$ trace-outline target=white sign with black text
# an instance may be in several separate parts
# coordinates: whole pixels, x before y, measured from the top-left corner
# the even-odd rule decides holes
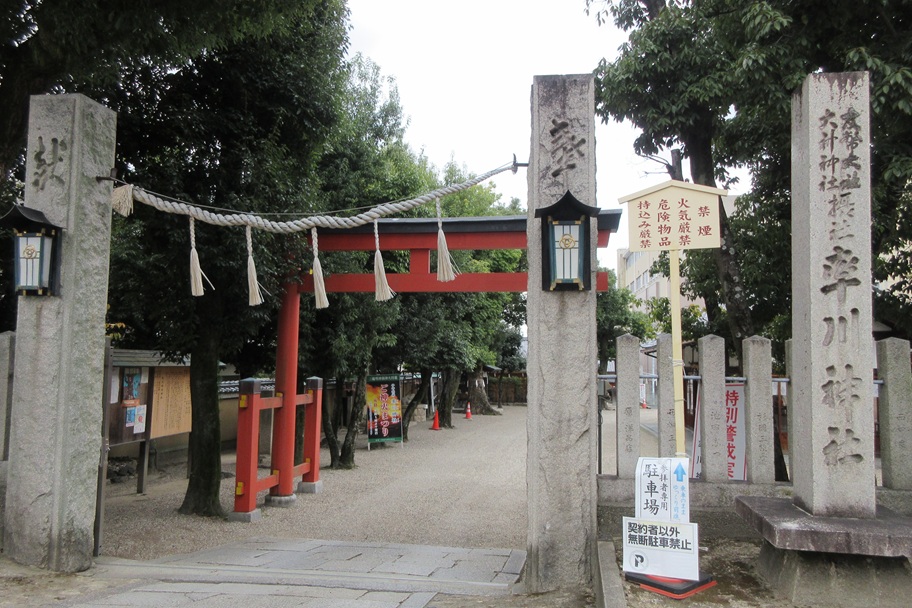
[[[695,581],[700,579],[699,568],[698,525],[694,523],[675,523],[623,517],[623,568],[625,572]]]
[[[642,457],[638,459],[636,481],[636,518],[657,521],[681,523],[689,523],[689,463],[687,458],[660,458]]]

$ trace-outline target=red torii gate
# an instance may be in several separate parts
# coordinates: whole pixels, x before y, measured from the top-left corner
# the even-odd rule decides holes
[[[394,251],[405,250],[410,252],[410,268],[408,273],[386,273],[391,290],[401,293],[430,292],[523,292],[527,290],[527,273],[466,273],[457,275],[454,281],[441,283],[430,269],[430,253],[437,248],[437,220],[433,218],[386,218],[378,221],[379,244],[382,251]],[[449,218],[443,220],[443,229],[449,250],[527,249],[526,228],[527,217],[523,216],[508,216]],[[321,229],[319,233],[319,251],[374,251],[376,247],[372,224],[350,229]],[[326,293],[346,293],[374,292],[374,274],[335,274],[325,278]],[[617,231],[621,215],[620,210],[602,210],[597,218],[599,248],[607,247],[610,235]],[[607,272],[598,272],[595,288],[599,291],[608,291]],[[298,288],[299,292],[314,292],[313,279],[309,274]]]
[[[279,320],[275,386],[276,398],[269,399],[251,395],[242,399],[246,415],[239,419],[237,459],[238,482],[234,512],[253,520],[257,491],[268,489],[273,503],[279,505],[294,502],[295,478],[302,476],[298,491],[317,492],[322,487],[319,474],[322,389],[321,379],[309,379],[307,393],[297,395],[297,367],[301,292],[314,292],[313,276],[305,275],[301,284],[286,283]],[[454,281],[440,282],[430,268],[431,251],[436,250],[438,225],[436,218],[385,218],[377,221],[380,249],[386,251],[410,251],[409,273],[386,273],[390,289],[400,293],[431,292],[525,292],[528,287],[527,273],[465,273],[457,275]],[[443,219],[443,227],[450,250],[527,249],[526,216],[493,216]],[[321,229],[319,235],[319,251],[375,251],[376,245],[372,224],[350,229]],[[259,409],[277,408],[273,432],[272,475],[259,481],[256,477],[257,449],[256,440]],[[374,273],[336,274],[325,277],[326,293],[349,293],[372,292],[376,289]],[[617,232],[622,211],[618,210],[602,210],[597,217],[598,236],[597,248],[607,247],[611,233]],[[305,405],[303,464],[294,466],[295,408],[299,405]],[[597,272],[596,291],[607,291],[609,287],[606,272]]]

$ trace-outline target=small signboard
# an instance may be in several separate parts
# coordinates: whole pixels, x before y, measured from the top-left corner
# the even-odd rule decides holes
[[[688,475],[689,465],[687,458],[658,458],[642,457],[638,459],[636,481],[636,518],[662,522],[685,523],[689,522],[689,479]]]
[[[719,197],[727,194],[727,190],[672,180],[619,199],[620,203],[628,203],[629,251],[653,251],[716,248],[720,247],[720,206]]]
[[[401,379],[398,374],[385,375],[369,376],[366,389],[368,416],[367,427],[368,443],[403,442],[401,395]]]
[[[724,408],[724,419],[726,431],[726,441],[727,475],[729,480],[746,481],[746,440],[745,417],[745,384],[742,382],[726,383],[724,404],[707,404],[707,406]],[[700,423],[702,403],[701,392],[698,386],[696,403],[690,478],[700,479],[702,474],[702,443],[700,435]]]
[[[698,525],[694,523],[675,523],[623,517],[623,568],[625,572],[666,577],[694,581],[699,579]]]

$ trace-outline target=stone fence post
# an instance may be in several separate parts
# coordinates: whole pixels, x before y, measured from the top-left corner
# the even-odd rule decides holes
[[[728,482],[726,442],[725,405],[725,342],[723,338],[713,335],[707,335],[698,340],[699,354],[698,358],[701,377],[700,440],[702,445],[701,480],[709,482]]]
[[[672,334],[659,334],[657,341],[658,404],[658,449],[660,457],[674,457],[677,451],[676,446],[674,400],[673,347]]]
[[[616,338],[616,375],[617,459],[617,474],[619,478],[634,479],[636,472],[637,461],[640,454],[640,408],[639,403],[640,357],[640,339],[629,334]]]
[[[912,422],[912,369],[910,369],[910,341],[894,338],[889,338],[876,343],[877,369],[883,384],[879,389],[879,424],[883,483],[885,487],[900,490],[912,490]]]
[[[772,366],[771,343],[769,339],[755,336],[743,340],[743,367],[746,380],[745,387],[745,411],[747,417],[745,421],[746,443],[745,453],[747,469],[746,481],[753,483],[774,483],[775,478],[773,434],[772,379]]]

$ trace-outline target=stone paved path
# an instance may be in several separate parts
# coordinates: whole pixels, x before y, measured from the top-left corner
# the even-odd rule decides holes
[[[214,606],[330,608],[424,608],[437,594],[483,596],[510,594],[525,561],[525,551],[502,549],[471,549],[415,545],[271,539],[265,538],[230,544],[189,554],[147,561],[103,557],[98,559],[95,577],[102,579],[126,579],[123,583],[58,605],[77,607],[102,606]]]

